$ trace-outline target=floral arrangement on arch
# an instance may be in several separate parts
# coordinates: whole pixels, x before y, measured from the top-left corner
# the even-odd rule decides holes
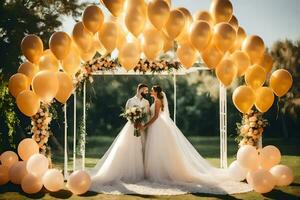
[[[249,114],[244,114],[241,123],[237,123],[237,131],[238,135],[236,139],[236,140],[239,144],[239,147],[246,145],[249,145],[257,147],[260,139],[262,136],[264,129],[268,124],[267,120],[262,117],[263,113],[260,112],[256,110],[250,110]]]

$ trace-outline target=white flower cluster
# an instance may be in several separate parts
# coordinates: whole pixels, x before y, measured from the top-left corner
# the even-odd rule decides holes
[[[140,59],[139,63],[138,63],[134,69],[134,71],[138,71],[139,72],[145,73],[149,71],[153,73],[156,72],[161,72],[165,71],[178,70],[180,67],[180,63],[178,62],[169,62],[164,60],[154,61],[149,60],[145,59]]]
[[[122,112],[121,116],[122,116],[133,123],[135,123],[140,122],[143,118],[144,115],[143,110],[142,108],[136,106],[128,108],[123,114]]]

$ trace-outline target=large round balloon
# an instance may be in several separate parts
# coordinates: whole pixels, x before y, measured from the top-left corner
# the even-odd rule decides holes
[[[173,49],[174,41],[168,37],[165,33],[163,33],[164,43],[163,51],[166,52]]]
[[[68,190],[69,188],[71,192],[77,195],[83,194],[87,192],[89,189],[91,185],[91,178],[88,173],[84,172],[86,171],[79,170],[74,172],[70,175],[70,176],[67,183]]]
[[[252,89],[248,86],[241,86],[237,88],[234,91],[232,96],[233,102],[236,108],[241,112],[246,114],[247,113],[248,113],[254,104],[256,99],[253,89]]]
[[[80,56],[82,61],[87,62],[93,59],[95,55],[97,52],[95,46],[93,45],[90,49],[90,50],[86,52],[80,51],[80,50],[79,48]]]
[[[270,83],[269,81],[270,86],[275,94],[279,97],[281,97],[287,93],[291,87],[293,82],[292,76],[291,75],[287,70],[283,69],[280,69],[273,72],[270,78]]]
[[[247,53],[240,51],[235,51],[231,56],[231,58],[238,70],[238,76],[243,76],[246,72],[248,68],[250,65],[250,59],[248,55],[247,54]]]
[[[259,193],[267,193],[271,191],[274,188],[275,184],[275,179],[272,174],[268,171],[264,169],[258,169],[252,173],[252,186],[255,191]]]
[[[245,74],[245,81],[247,85],[254,89],[257,89],[263,85],[266,79],[267,75],[265,70],[264,69],[264,68],[257,64],[253,64],[255,65],[250,66],[247,70]]]
[[[236,30],[228,23],[223,22],[218,24],[214,27],[213,42],[215,43],[216,47],[220,49],[223,53],[224,52],[230,49],[234,44],[236,37]]]
[[[176,54],[182,64],[185,68],[189,68],[192,67],[195,62],[196,62],[197,56],[196,50],[192,47],[190,43],[185,43],[180,45],[179,44],[178,50],[177,48]]]
[[[36,75],[33,79],[32,84],[33,90],[41,99],[43,101],[46,103],[50,103],[52,100],[56,95],[59,88],[59,84],[57,76],[57,73],[52,72],[47,70],[43,71],[41,71],[36,74]]]
[[[16,102],[19,109],[23,114],[29,117],[33,116],[34,115],[38,112],[38,110],[40,107],[40,99],[38,95],[37,95],[33,92],[29,90],[25,90],[18,95],[16,99]]]
[[[258,168],[259,166],[258,160],[259,162],[258,152],[255,147],[254,147],[250,145],[246,145],[241,147],[240,148],[237,153],[237,161],[240,166],[250,170],[254,170]]]
[[[165,29],[167,34],[170,39],[174,39],[178,37],[183,30],[183,29],[185,26],[185,16],[183,12],[177,9],[175,9],[170,12],[170,15],[167,22],[165,26]]]
[[[232,16],[228,23],[236,30],[238,30],[239,26],[238,20],[233,14]]]
[[[194,18],[194,22],[195,21],[201,20],[206,22],[212,26],[214,25],[214,21],[213,18],[209,12],[205,11],[199,11],[195,13],[193,17]]]
[[[126,43],[121,49],[119,53],[119,59],[122,66],[128,71],[135,67],[138,63],[140,58],[140,49],[137,43],[135,42],[128,42],[130,43]]]
[[[233,11],[233,7],[230,1],[228,0],[213,0],[210,7],[210,11],[213,17],[215,22],[218,23],[223,22],[227,22],[231,19]]]
[[[69,55],[68,53],[67,57],[62,60],[62,67],[64,71],[72,77],[77,73],[80,69],[81,60],[80,55],[76,47],[75,48],[74,44],[70,50]]]
[[[22,52],[27,59],[31,62],[33,63],[37,63],[39,59],[43,52],[43,43],[41,39],[37,36],[32,34],[24,37],[21,43],[21,48]]]
[[[30,84],[29,80],[27,76],[21,73],[17,73],[10,77],[8,85],[9,92],[15,97],[17,97],[21,92],[29,89],[30,85]]]
[[[239,165],[239,164],[235,159],[235,161],[231,163],[228,169],[229,174],[232,179],[236,181],[241,181],[245,180],[246,176],[247,176],[248,170],[245,168]]]
[[[269,146],[265,146],[260,152],[260,157],[259,155],[260,161],[260,166],[264,169],[268,170],[279,163],[281,160],[281,154],[278,148],[272,145],[267,145]]]
[[[28,174],[26,167],[26,162],[24,161],[19,161],[17,162],[10,168],[9,173],[10,181],[15,184],[21,184],[22,179]]]
[[[189,10],[183,7],[176,8],[179,10],[184,14],[185,18],[185,23],[184,27],[179,35],[176,39],[176,42],[177,40],[179,44],[183,44],[189,42],[190,25],[192,24],[193,20],[193,18]]]
[[[260,37],[255,35],[251,35],[251,36],[246,37],[242,45],[242,50],[248,53],[249,57],[250,55],[251,63],[254,64],[259,63],[259,62],[264,54],[265,50],[265,46],[263,41]]]
[[[22,179],[21,186],[22,190],[26,193],[28,194],[32,194],[37,193],[41,190],[43,186],[41,178],[34,175],[30,173],[29,173]]]
[[[148,29],[144,30],[143,35],[142,49],[146,57],[151,60],[155,60],[163,48],[164,46],[164,40],[163,36],[161,32],[154,28],[146,28]]]
[[[58,72],[59,68],[59,63],[58,61],[51,51],[51,50],[47,49],[49,50],[45,50],[42,56],[40,57],[38,65],[39,65],[39,69],[40,71],[45,70],[49,70],[54,72]]]
[[[219,63],[221,60],[224,54],[213,44],[210,44],[202,53],[201,55],[204,62],[207,66],[208,67],[212,69],[216,68]]]
[[[245,31],[242,27],[238,27],[237,30],[237,36],[235,41],[233,45],[230,49],[230,52],[238,51],[241,50],[242,44],[244,40],[247,36]]]
[[[202,52],[208,45],[211,38],[212,32],[211,26],[207,22],[202,20],[198,20],[193,23],[190,30],[190,41],[195,48],[200,52]]]
[[[40,154],[33,154],[28,160],[26,166],[27,171],[31,174],[36,175],[38,177],[42,177],[46,171],[47,171],[49,166],[49,162],[48,160],[44,155]]]
[[[74,87],[73,88],[73,83],[71,77],[64,72],[58,72],[57,77],[58,75],[59,88],[57,93],[55,97],[58,101],[62,103],[66,103],[69,98],[71,95],[73,91]]]
[[[153,26],[159,30],[160,30],[164,27],[168,20],[170,13],[170,8],[168,3],[164,0],[153,0],[149,2],[148,7],[148,17]]]
[[[9,168],[6,166],[0,165],[0,186],[4,185],[8,183],[10,179],[9,178]]]
[[[104,20],[104,16],[103,13],[100,8],[94,5],[92,5],[87,7],[86,7],[83,13],[82,19],[83,23],[87,30],[88,30],[94,34],[99,31],[102,25]]]
[[[77,22],[79,23],[76,23],[73,29],[72,34],[73,41],[75,42],[77,46],[81,51],[86,52],[92,47],[93,40],[93,36],[85,27],[82,22]]]
[[[56,32],[51,35],[49,42],[49,46],[52,52],[58,60],[61,60],[65,58],[68,54],[70,50],[72,41],[70,37],[67,33],[63,32],[59,31],[61,32]]]
[[[268,73],[272,70],[273,66],[273,60],[272,56],[267,53],[265,53],[261,58],[259,62],[257,63],[264,68],[267,73]]]
[[[271,88],[267,87],[262,87],[255,90],[256,98],[255,105],[257,109],[261,112],[265,112],[268,111],[273,104],[274,100],[274,94]]]
[[[118,37],[119,33],[119,28],[117,24],[117,23],[110,21],[109,22],[105,22],[102,27],[98,35],[99,37],[99,39],[107,51],[107,53],[109,53],[113,51],[117,46]]]
[[[294,178],[294,174],[292,170],[288,167],[284,165],[276,165],[270,169],[270,173],[272,174],[275,179],[276,185],[279,186],[287,186],[291,184],[293,182]]]
[[[21,73],[27,76],[27,77],[28,78],[30,85],[34,76],[38,71],[39,70],[37,65],[34,64],[29,62],[25,62],[21,64],[18,69],[18,73]]]
[[[16,162],[18,162],[19,159],[17,154],[15,152],[11,151],[5,151],[7,152],[3,152],[0,157],[1,164],[4,166],[6,166],[10,169]]]
[[[110,13],[116,17],[117,17],[122,13],[124,4],[125,1],[123,0],[101,0],[106,7],[110,12]]]
[[[43,176],[42,180],[44,187],[48,190],[52,192],[56,192],[62,189],[64,185],[64,179],[63,175],[59,170],[55,169],[49,169]]]
[[[26,138],[21,141],[18,146],[18,154],[23,161],[27,161],[32,155],[39,153],[39,148],[38,144],[34,140],[30,138]]]
[[[141,4],[143,5],[128,6],[128,7],[125,13],[125,23],[128,30],[129,31],[135,36],[138,37],[139,35],[144,29],[147,18],[147,8],[144,1]]]
[[[237,74],[237,67],[235,66],[233,61],[229,58],[223,58],[216,68],[215,72],[218,79],[222,84],[226,87],[230,86]]]

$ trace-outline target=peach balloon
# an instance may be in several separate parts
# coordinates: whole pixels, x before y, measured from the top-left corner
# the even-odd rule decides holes
[[[272,56],[267,53],[265,53],[261,58],[259,62],[257,63],[264,68],[267,73],[268,73],[272,70],[273,66],[273,60]]]
[[[44,155],[40,154],[33,154],[28,160],[26,166],[27,171],[32,174],[37,176],[38,177],[42,177],[46,171],[47,171],[49,166],[49,162],[47,158]]]
[[[228,0],[213,0],[210,7],[210,13],[211,13],[213,17],[215,22],[218,23],[223,22],[227,22],[231,19],[233,11],[233,7],[230,1]]]
[[[39,59],[43,52],[43,43],[41,39],[37,36],[32,34],[30,35],[28,35],[23,38],[21,44],[21,48],[22,52],[27,59],[31,62],[33,63],[37,63]]]
[[[77,44],[76,45],[80,50],[81,51],[85,52],[89,51],[89,50],[92,46],[93,39],[93,35],[86,29],[82,22],[77,22],[79,23],[76,23],[73,29],[72,34],[73,41]]]
[[[260,157],[259,155],[260,162],[260,166],[264,169],[268,170],[274,166],[280,163],[281,159],[281,154],[278,148],[272,145],[267,145],[269,146],[265,146],[260,152]]]
[[[57,169],[49,169],[43,176],[42,180],[44,187],[48,190],[52,192],[56,192],[62,189],[63,189],[64,185],[64,178],[62,173]]]
[[[38,177],[32,174],[28,173],[22,180],[21,185],[22,190],[26,193],[28,194],[32,194],[37,193],[41,190],[43,186],[41,178]]]
[[[242,113],[248,113],[254,104],[256,99],[253,89],[251,89],[251,87],[243,85],[244,86],[239,86],[239,87],[235,89],[232,96],[233,102],[236,108]]]
[[[17,106],[22,113],[27,116],[30,117],[34,115],[38,112],[38,110],[40,107],[40,99],[38,95],[37,95],[33,92],[29,90],[25,90],[18,95],[16,99]]]
[[[9,178],[9,168],[6,166],[0,165],[0,186],[4,185],[8,183],[10,179]]]
[[[117,46],[118,37],[119,33],[119,28],[117,23],[110,21],[106,22],[105,22],[102,27],[98,34],[99,38],[99,39],[104,47],[107,51],[107,53],[109,53],[113,51]]]
[[[17,73],[10,77],[8,85],[9,92],[16,98],[21,92],[29,89],[30,85],[30,84],[29,80],[27,76],[21,73]]]
[[[216,68],[217,64],[218,65],[222,58],[224,54],[217,48],[216,48],[214,44],[211,44],[202,52],[201,57],[202,55],[202,59],[207,66],[208,67],[212,69]]]
[[[73,45],[67,57],[62,60],[62,67],[64,71],[72,77],[80,70],[81,62],[80,54],[79,53],[75,46]]]
[[[266,193],[271,192],[275,185],[275,179],[272,174],[268,171],[264,169],[258,169],[252,173],[252,186],[255,191],[259,193]]]
[[[148,3],[148,17],[153,26],[159,30],[160,30],[164,27],[167,22],[170,15],[170,8],[168,3],[164,0],[153,0]]]
[[[69,52],[71,47],[72,41],[70,37],[67,33],[60,31],[52,34],[49,41],[49,46],[52,52],[58,60],[62,60],[67,56]]]
[[[293,80],[291,75],[287,70],[283,69],[280,69],[273,72],[270,78],[270,83],[269,81],[270,86],[275,94],[279,97],[281,97],[285,95],[289,90],[291,87],[293,83]]]
[[[56,58],[51,51],[51,50],[47,49],[49,50],[45,50],[42,56],[40,57],[38,65],[39,65],[39,69],[40,71],[45,70],[49,70],[54,72],[58,72],[59,68],[59,62]]]
[[[57,75],[58,74],[48,70],[44,70],[37,73],[35,77],[33,78],[32,85],[33,90],[41,99],[43,101],[46,103],[50,103],[57,93],[59,88],[59,84]]]
[[[257,109],[261,112],[265,112],[269,110],[273,104],[274,100],[274,94],[271,88],[267,87],[262,87],[255,90],[256,98],[256,100],[255,105]]]
[[[34,140],[30,138],[26,138],[21,141],[18,146],[18,153],[20,157],[23,161],[27,161],[32,155],[39,153],[39,148],[38,144]]]
[[[91,185],[91,178],[87,172],[80,170],[73,172],[70,176],[67,182],[67,186],[70,191],[75,194],[78,195],[86,193],[89,189]]]
[[[55,97],[59,102],[63,103],[63,104],[67,102],[67,101],[71,95],[74,89],[73,85],[73,81],[72,81],[71,77],[64,72],[58,72],[57,77],[58,75],[59,87],[58,91]]]
[[[93,33],[94,34],[99,31],[104,21],[104,17],[103,13],[101,9],[95,5],[91,5],[91,6],[86,7],[83,13],[82,18],[83,23],[86,29]]]
[[[209,12],[205,11],[199,11],[195,13],[193,17],[194,19],[194,21],[202,20],[206,22],[211,26],[215,25],[214,24],[214,22],[213,18]]]
[[[10,168],[9,173],[10,181],[15,184],[21,184],[22,179],[28,174],[26,167],[26,162],[24,161],[19,161],[17,162]]]
[[[27,76],[29,82],[31,85],[32,80],[34,76],[38,71],[39,70],[38,66],[32,63],[28,62],[25,62],[21,64],[18,69],[18,73],[21,73]]]
[[[226,87],[230,86],[233,81],[235,78],[237,74],[237,67],[235,66],[233,61],[229,58],[223,58],[216,68],[215,72],[218,79],[222,84]]]
[[[276,165],[270,169],[270,173],[275,177],[275,181],[277,186],[287,186],[293,183],[294,178],[294,174],[292,170],[288,167],[284,165]]]
[[[240,147],[240,148],[237,153],[237,161],[240,166],[250,170],[254,170],[258,168],[259,166],[258,160],[259,162],[258,152],[255,147],[248,145],[247,145]]]
[[[122,13],[124,5],[125,0],[101,0],[102,2],[105,6],[110,12],[113,16],[117,17]]]
[[[176,54],[180,61],[183,66],[188,69],[188,68],[192,67],[194,63],[195,63],[197,58],[197,54],[196,50],[192,47],[190,43],[185,43],[180,45],[179,44],[178,50],[177,48]]]
[[[3,152],[0,157],[1,164],[4,166],[8,167],[9,169],[17,162],[18,162],[19,159],[17,154],[15,152],[11,151],[5,151],[7,152]]]
[[[167,22],[165,26],[166,33],[167,35],[170,39],[174,39],[178,37],[183,30],[185,26],[186,20],[185,21],[185,16],[183,12],[177,9],[175,9],[170,12],[170,15]]]
[[[236,160],[234,161],[230,164],[230,165],[228,169],[229,174],[231,178],[232,179],[236,181],[241,181],[245,180],[246,176],[247,176],[248,170],[245,168],[240,166]]]
[[[189,39],[192,45],[200,52],[202,52],[208,45],[212,35],[212,31],[211,27],[207,22],[202,20],[197,20],[199,21],[195,21],[191,26],[190,32]]]
[[[246,176],[246,180],[249,185],[253,188],[253,175],[254,171],[248,171],[247,175]]]
[[[252,65],[253,64],[258,64],[264,54],[265,50],[265,47],[264,42],[260,37],[255,35],[252,35],[247,37],[246,38],[243,42],[242,47],[242,51],[243,51],[247,52],[251,60]]]
[[[247,85],[254,89],[258,89],[259,87],[263,86],[264,83],[266,79],[267,75],[265,70],[264,69],[264,68],[257,64],[253,64],[255,65],[250,66],[247,70],[245,74],[245,81]]]
[[[154,28],[146,28],[148,29],[144,30],[143,35],[142,49],[146,57],[151,60],[155,60],[159,54],[162,50],[164,46],[164,40],[163,36],[161,32]]]
[[[238,70],[238,76],[243,76],[246,72],[248,68],[250,65],[250,59],[248,55],[247,54],[247,53],[240,51],[235,51],[231,56],[231,58]]]
[[[228,23],[223,22],[218,24],[214,27],[213,41],[217,48],[221,50],[222,52],[226,52],[228,50],[233,46],[236,39],[236,30]]]
[[[140,59],[140,49],[137,43],[135,42],[129,42],[131,43],[126,43],[122,48],[119,53],[119,59],[122,66],[128,71],[134,68],[138,63]]]

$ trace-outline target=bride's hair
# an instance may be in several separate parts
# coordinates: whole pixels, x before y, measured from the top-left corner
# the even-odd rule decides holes
[[[163,99],[164,97],[162,89],[159,85],[155,85],[154,87],[153,85],[153,90],[157,93],[157,97],[161,100],[162,106],[162,111],[164,111],[164,102],[163,104],[164,100]]]

